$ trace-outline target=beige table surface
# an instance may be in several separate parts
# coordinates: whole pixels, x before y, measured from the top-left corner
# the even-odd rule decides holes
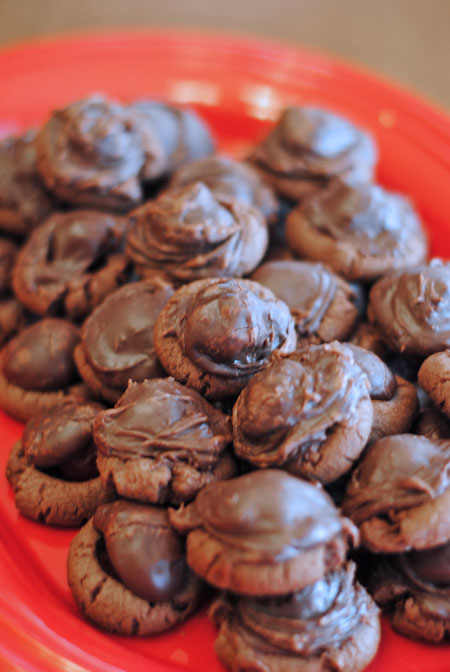
[[[225,2],[198,0],[0,0],[0,45],[14,41],[71,31],[109,27],[181,26],[219,29],[225,31],[245,33],[308,46],[355,61],[415,90],[450,111],[450,0],[229,0]]]

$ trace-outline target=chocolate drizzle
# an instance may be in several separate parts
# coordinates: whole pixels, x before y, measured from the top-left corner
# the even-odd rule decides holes
[[[352,352],[356,362],[367,376],[370,384],[370,395],[372,399],[379,400],[390,400],[394,395],[398,386],[395,376],[389,368],[375,353],[351,343],[345,343],[345,347],[349,348]]]
[[[274,363],[264,371],[254,376],[240,396],[233,410],[233,420],[236,453],[259,467],[284,464],[300,456],[318,452],[329,434],[339,423],[350,422],[356,419],[357,407],[361,399],[368,396],[368,380],[355,361],[349,350],[337,343],[320,346],[310,346]]]
[[[131,214],[132,228],[128,236],[127,253],[137,266],[140,274],[157,271],[180,283],[187,282],[205,277],[218,277],[239,276],[250,272],[264,256],[268,241],[267,229],[262,217],[257,210],[235,200],[229,201],[216,196],[205,184],[199,182],[183,188],[168,191],[155,201],[150,201]]]
[[[94,436],[98,449],[103,455],[118,457],[125,460],[151,457],[160,461],[182,461],[199,468],[207,468],[215,463],[225,448],[232,440],[231,423],[230,418],[210,404],[197,393],[170,378],[149,380],[140,383],[132,383],[113,409],[106,410],[98,415],[95,425]]]

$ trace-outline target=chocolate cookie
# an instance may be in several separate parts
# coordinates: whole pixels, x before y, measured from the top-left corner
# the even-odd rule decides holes
[[[269,288],[276,296],[287,304],[295,321],[298,347],[338,340],[345,340],[352,331],[358,316],[358,311],[355,305],[356,297],[350,285],[320,264],[297,261],[281,260],[264,263],[252,274],[251,279]]]
[[[392,626],[401,633],[413,638],[436,642],[447,640],[450,634],[450,542],[432,549],[382,557],[377,561],[375,570],[371,572],[369,587],[375,600],[388,613]]]
[[[124,218],[89,210],[77,210],[64,213],[56,213],[35,229],[18,254],[13,273],[13,285],[16,296],[31,311],[39,315],[57,315],[76,320],[84,317],[112,291],[125,281],[129,264],[121,250],[127,223]]]
[[[18,237],[24,237],[53,210],[53,203],[38,174],[36,164],[35,133],[31,131],[20,137],[10,137],[0,141],[0,230]]]
[[[398,273],[387,275],[374,284],[370,291],[368,313],[370,320],[380,329],[380,333],[385,343],[392,351],[399,352],[409,356],[423,359],[431,354],[445,349],[450,346],[450,264],[435,259],[425,265]]]
[[[426,358],[419,370],[418,375],[419,383],[437,407],[448,417],[450,417],[450,350],[447,349],[443,351],[435,353]]]
[[[216,155],[188,163],[177,170],[170,180],[169,189],[183,187],[198,182],[202,182],[217,196],[220,201],[239,201],[253,206],[261,212],[265,219],[270,223],[274,222],[277,216],[278,208],[278,202],[272,189],[252,166],[243,162],[221,155]]]
[[[4,347],[0,354],[0,406],[13,417],[25,421],[36,413],[64,400],[79,400],[89,396],[88,390],[78,384],[79,380],[73,356],[74,349],[79,340],[79,329],[69,322],[54,318],[47,318],[24,329]]]
[[[361,536],[361,543],[374,553],[399,553],[414,549],[423,550],[448,542],[450,536],[450,440],[430,440],[422,436],[404,434],[380,439],[367,448],[359,465],[352,474],[342,506],[344,513],[350,516],[359,527]]]
[[[373,406],[373,421],[369,441],[374,441],[384,436],[395,434],[403,434],[410,430],[419,410],[419,402],[415,386],[399,376],[395,376],[389,368],[376,354],[351,343],[346,343],[345,346],[351,349],[357,363],[368,377],[370,385],[370,394]]]
[[[374,142],[370,136],[346,120],[323,109],[308,107],[291,107],[284,110],[278,122],[268,135],[252,152],[249,159],[262,173],[279,194],[294,201],[298,201],[308,194],[320,191],[327,186],[331,178],[337,175],[349,181],[369,181],[372,177],[377,156]]]
[[[38,134],[36,140],[37,164],[39,172],[47,188],[64,202],[76,205],[121,212],[127,211],[142,200],[142,190],[139,175],[146,161],[145,144],[137,122],[132,111],[100,96],[93,97],[78,101],[54,112]]]
[[[310,346],[276,361],[262,372],[256,374],[241,393],[233,409],[234,448],[237,455],[258,467],[281,467],[304,478],[318,480],[326,484],[333,482],[348,471],[364,449],[372,427],[372,405],[369,395],[369,383],[366,375],[357,364],[350,350],[336,343],[319,346]]]
[[[390,271],[398,270],[425,262],[428,248],[425,232],[418,217],[408,200],[403,196],[389,192],[377,185],[364,183],[349,185],[337,177],[323,190],[306,198],[289,214],[286,224],[286,237],[289,245],[299,257],[327,263],[335,272],[350,280],[371,281]]]
[[[172,286],[159,279],[154,279],[130,284],[118,289],[105,299],[84,322],[81,333],[81,342],[75,349],[75,358],[81,377],[96,395],[112,403],[116,402],[126,390],[129,380],[137,382],[163,376],[163,370],[157,359],[153,344],[153,331],[156,318],[174,292]]]
[[[213,604],[209,612],[220,630],[215,649],[221,662],[231,670],[253,672],[257,670],[273,670],[279,672],[326,672],[330,670],[344,672],[348,671],[357,672],[364,669],[376,653],[380,637],[380,627],[377,608],[371,598],[355,578],[355,564],[349,563],[346,567],[332,572],[312,585],[289,595],[263,599],[241,597],[233,602],[232,598],[222,597]]]
[[[16,245],[10,240],[6,238],[0,238],[0,346],[2,346],[24,326],[26,319],[24,310],[20,303],[11,295],[11,275],[18,249]]]
[[[155,324],[155,349],[164,368],[179,381],[198,391],[208,399],[218,400],[236,397],[255,373],[266,365],[271,355],[277,352],[288,353],[295,349],[296,341],[294,321],[286,304],[276,298],[270,290],[255,282],[238,279],[211,279],[196,281],[178,289],[161,312]]]
[[[94,436],[98,451],[97,463],[104,485],[111,484],[121,496],[144,502],[178,504],[192,499],[201,488],[210,483],[235,476],[236,470],[235,460],[225,450],[232,442],[231,419],[222,412],[211,405],[196,392],[170,378],[149,380],[139,383],[130,383],[128,388],[114,408],[100,413],[95,422]]]
[[[87,618],[108,631],[125,635],[148,635],[164,631],[185,620],[197,606],[201,593],[201,583],[185,565],[183,541],[170,526],[166,510],[121,500],[100,507],[93,518],[87,523],[72,541],[68,558],[68,582],[78,607]]]
[[[92,435],[95,416],[103,407],[97,404],[92,404],[68,402],[64,404],[58,404],[50,409],[33,416],[26,425],[22,441],[15,444],[9,458],[6,471],[7,477],[14,490],[16,506],[23,515],[48,525],[78,526],[85,523],[94,513],[99,505],[114,499],[115,495],[111,488],[105,488],[100,480],[96,466],[96,451]]]
[[[423,435],[430,439],[450,439],[450,423],[448,417],[439,412],[437,408],[430,406],[426,406],[420,412],[413,431],[418,434]]]
[[[146,159],[142,174],[143,180],[152,180],[171,173],[180,166],[188,162],[208,156],[214,152],[215,142],[207,125],[195,111],[187,108],[176,107],[152,100],[142,100],[132,103],[129,107],[137,119],[139,129],[143,138],[143,146],[146,153]],[[162,150],[161,160],[155,162],[154,141],[155,135]],[[150,148],[147,144],[148,132],[151,136]]]
[[[261,213],[252,206],[237,200],[222,199],[200,181],[182,188],[167,191],[154,201],[150,201],[132,213],[130,218],[131,229],[128,235],[126,251],[140,277],[151,277],[161,275],[178,284],[209,277],[237,277],[250,273],[262,260],[268,245],[268,235],[266,223]]]
[[[171,524],[180,531],[187,533],[187,560],[190,567],[205,580],[219,588],[253,596],[278,595],[300,590],[320,579],[328,572],[340,566],[344,561],[349,541],[355,543],[358,537],[352,523],[342,516],[326,493],[320,488],[280,470],[268,469],[254,471],[243,476],[209,486],[200,491],[193,503],[177,511],[169,510]]]

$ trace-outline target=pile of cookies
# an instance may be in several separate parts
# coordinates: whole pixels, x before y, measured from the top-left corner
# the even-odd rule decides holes
[[[450,375],[450,264],[428,257],[427,233],[409,200],[373,182],[377,151],[371,136],[348,121],[319,108],[293,107],[285,110],[268,135],[242,161],[214,154],[214,139],[196,113],[149,100],[123,104],[95,96],[55,111],[39,131],[0,142],[0,366],[0,407],[26,424],[22,439],[13,447],[6,470],[20,512],[45,524],[83,527],[73,540],[68,557],[68,581],[81,612],[111,633],[149,635],[183,622],[203,600],[206,584],[220,591],[209,611],[220,632],[215,646],[219,657],[232,671],[363,670],[375,654],[380,637],[378,609],[361,580],[401,633],[442,642],[450,633]]]

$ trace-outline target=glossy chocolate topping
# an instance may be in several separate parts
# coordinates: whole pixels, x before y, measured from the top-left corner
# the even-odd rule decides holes
[[[446,620],[450,619],[450,543],[423,551],[415,551],[408,553],[385,556],[381,561],[372,579],[375,599],[382,603],[393,600],[399,600],[403,601],[409,597],[413,597],[421,612],[427,616]]]
[[[288,652],[303,656],[316,656],[330,648],[337,647],[351,637],[361,622],[377,611],[371,599],[355,578],[356,565],[349,563],[345,568],[328,574],[322,579],[298,592],[286,596],[264,599],[240,598],[236,611],[237,622],[241,628],[252,636],[253,645],[261,652],[275,654],[282,652]]]
[[[322,109],[305,107],[291,107],[284,111],[278,123],[271,132],[252,154],[250,158],[273,172],[299,177],[327,177],[344,172],[355,167],[355,163],[360,160],[360,154],[364,154],[368,166],[374,165],[375,157],[375,150],[371,139],[346,120]]]
[[[98,377],[107,385],[125,390],[129,380],[139,382],[145,379],[161,376],[163,372],[155,354],[153,342],[153,328],[158,315],[173,293],[172,286],[160,280],[132,283],[117,290],[103,301],[84,323],[82,330],[82,342],[85,356]]]
[[[113,409],[106,410],[98,415],[95,423],[94,436],[98,449],[102,454],[127,459],[150,457],[157,459],[180,460],[199,468],[205,468],[215,463],[224,449],[232,440],[231,419],[221,411],[215,408],[196,392],[180,384],[171,378],[148,380],[141,383],[130,383],[128,389]]]
[[[253,281],[234,279],[199,281],[179,290],[167,305],[174,325],[166,335],[176,335],[184,352],[200,369],[217,376],[236,377],[252,375],[264,366],[273,351],[291,352],[295,346],[294,324],[287,305],[275,297],[270,290]]]
[[[205,184],[216,196],[221,201],[225,200],[232,201],[236,200],[257,207],[268,221],[274,217],[278,209],[277,200],[270,186],[264,183],[258,172],[248,164],[234,160],[225,156],[215,155],[187,164],[179,169],[173,176],[170,182],[170,188],[183,187],[198,182]]]
[[[423,357],[446,348],[450,346],[450,264],[434,259],[429,264],[411,270],[389,275],[378,281],[370,290],[369,318],[381,328],[382,337],[391,348],[407,354],[418,355]]]
[[[14,263],[17,251],[17,248],[15,244],[6,238],[0,238],[0,295],[8,292],[11,285],[11,273]]]
[[[164,150],[164,167],[157,165],[157,172],[151,156],[149,161],[147,146],[144,137],[144,148],[147,154],[147,159],[143,174],[144,179],[153,179],[159,175],[173,170],[186,162],[202,158],[211,154],[214,150],[214,141],[208,128],[203,120],[192,110],[179,108],[154,101],[142,100],[131,104],[130,109],[139,116],[144,123],[144,129],[141,121],[139,125],[142,134],[149,126]]]
[[[357,407],[362,398],[368,398],[368,381],[349,350],[336,343],[317,346],[309,346],[273,363],[270,367],[255,375],[242,392],[233,410],[233,423],[235,439],[235,450],[238,455],[261,467],[282,464],[303,455],[317,453],[331,432],[338,424],[357,421]]]
[[[77,372],[73,358],[73,351],[79,340],[79,329],[66,320],[48,318],[24,329],[6,346],[4,358],[3,372],[9,382],[25,389],[36,390],[56,390],[63,388],[77,380]]]
[[[391,400],[397,389],[397,381],[394,375],[387,365],[374,353],[359,346],[351,343],[345,343],[345,347],[350,348],[352,352],[356,362],[368,377],[370,385],[370,395],[372,399],[381,400]]]
[[[35,136],[34,132],[30,131],[21,137],[10,137],[0,141],[0,227],[16,235],[25,235],[34,226],[44,219],[50,212],[53,204],[42,183],[37,173],[35,148],[34,144]]]
[[[55,111],[37,137],[38,166],[45,182],[49,188],[58,192],[59,187],[64,187],[66,201],[86,203],[90,200],[97,205],[102,206],[102,197],[108,196],[112,198],[117,206],[126,209],[141,199],[141,188],[137,178],[144,164],[145,158],[142,146],[142,140],[132,113],[122,106],[98,96],[75,102],[62,109]],[[68,190],[74,195],[68,200]],[[81,202],[80,195],[85,196]]]
[[[14,284],[18,293],[22,296],[23,291],[27,292],[27,303],[30,309],[40,314],[54,314],[66,308],[69,315],[73,317],[71,308],[78,292],[84,291],[94,299],[96,293],[92,285],[94,276],[100,283],[101,271],[107,268],[109,256],[120,251],[126,226],[126,220],[112,215],[90,210],[76,210],[71,212],[54,214],[34,231],[20,252],[14,272]]]
[[[202,526],[214,537],[236,551],[243,562],[283,562],[306,550],[328,542],[338,534],[344,534],[356,539],[355,530],[348,519],[341,517],[340,513],[324,490],[279,470],[268,469],[251,472],[243,476],[209,486],[200,491],[192,505],[198,518],[198,526]]]
[[[276,296],[287,304],[295,320],[297,332],[302,335],[314,334],[319,327],[328,309],[336,294],[337,286],[335,276],[322,265],[309,262],[293,261],[272,261],[262,265],[252,274],[252,280],[259,282],[270,289]]]
[[[397,512],[417,506],[440,496],[450,485],[450,440],[432,441],[422,436],[405,434],[382,438],[368,447],[360,464],[352,475],[343,504],[343,510],[358,524],[374,516],[388,515],[393,522]]]
[[[162,602],[170,600],[185,588],[188,577],[188,571],[185,560],[183,540],[170,526],[166,510],[124,500],[120,500],[113,503],[100,506],[94,516],[94,527],[103,534],[109,560],[120,579],[131,592],[150,602]]]
[[[150,201],[131,214],[132,228],[127,239],[127,255],[138,265],[161,271],[177,282],[182,283],[206,277],[221,277],[238,276],[250,272],[264,256],[268,242],[267,228],[260,213],[250,206],[240,202],[221,200],[204,183],[199,182],[183,188],[168,191],[155,201]]]
[[[26,425],[22,441],[24,453],[32,464],[41,469],[49,469],[53,467],[61,467],[64,473],[69,472],[72,465],[78,462],[78,467],[74,471],[75,480],[86,480],[99,474],[95,465],[95,458],[96,452],[93,440],[93,426],[96,415],[103,407],[98,404],[67,403],[62,405],[58,405],[31,418]]]
[[[361,255],[368,256],[379,256],[402,257],[406,242],[413,236],[418,236],[417,245],[421,244],[423,248],[422,260],[426,256],[426,240],[420,222],[411,205],[405,197],[391,193],[374,184],[362,183],[351,186],[337,177],[330,184],[326,190],[305,199],[300,206],[300,210],[305,219],[322,233],[326,234],[339,242],[350,241]]]

